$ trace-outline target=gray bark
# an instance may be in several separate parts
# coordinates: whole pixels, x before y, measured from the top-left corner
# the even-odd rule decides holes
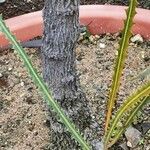
[[[67,115],[68,115],[83,134],[86,134],[86,136],[89,140],[93,140],[94,135],[91,135],[90,132],[91,124],[93,123],[90,110],[84,94],[82,92],[79,87],[78,79],[76,75],[75,56],[74,50],[76,42],[78,38],[80,29],[79,28],[79,0],[46,0],[45,5],[43,12],[44,26],[44,32],[42,48],[42,53],[43,75],[44,79],[52,91],[53,92],[53,96],[59,103]],[[50,150],[77,150],[81,148],[76,141],[71,138],[70,133],[67,132],[62,124],[63,123],[58,122],[55,114],[50,111],[50,121],[51,135],[51,139],[49,147]],[[97,132],[97,130],[94,131]]]

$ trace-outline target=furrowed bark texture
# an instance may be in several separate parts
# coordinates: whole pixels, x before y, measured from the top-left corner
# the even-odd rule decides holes
[[[59,102],[63,109],[66,113],[80,130],[90,140],[93,135],[91,137],[90,130],[92,122],[90,110],[87,103],[86,99],[84,95],[79,88],[76,75],[75,64],[75,57],[74,48],[79,35],[79,12],[78,8],[79,4],[79,0],[46,0],[44,9],[43,13],[44,27],[44,34],[43,38],[42,51],[43,75],[44,79],[48,84],[53,93],[54,98]],[[52,150],[76,150],[80,149],[80,148],[77,142],[71,138],[70,133],[66,131],[62,123],[58,122],[54,113],[50,111],[50,117],[51,139],[49,149]]]

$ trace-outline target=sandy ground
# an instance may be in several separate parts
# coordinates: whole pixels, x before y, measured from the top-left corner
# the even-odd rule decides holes
[[[37,89],[28,75],[22,63],[14,50],[7,50],[3,51],[0,51],[0,144],[1,150],[46,150],[48,146],[49,139],[51,138],[49,135],[50,131],[48,127],[49,126],[46,106],[44,102]],[[87,41],[83,41],[78,44],[76,49],[77,57],[76,55],[77,70],[83,90],[86,94],[88,100],[94,114],[102,128],[101,134],[103,135],[103,129],[105,112],[106,100],[107,102],[108,89],[110,85],[112,74],[113,65],[114,59],[117,54],[116,48],[118,47],[118,41],[119,37],[116,35],[108,35],[106,36],[101,36],[100,38],[96,43],[98,44],[91,44]],[[149,66],[150,62],[150,42],[143,42],[145,43],[137,44],[131,43],[129,47],[129,55],[126,62],[126,66],[124,72],[124,76],[122,80],[121,90],[118,98],[119,100],[116,106],[117,107],[122,103],[124,99],[141,85],[145,81],[137,80],[129,83],[129,78],[135,76],[142,70]],[[26,49],[26,51],[39,71],[41,73],[40,50],[34,49]],[[149,106],[146,106],[143,110],[137,121],[138,122],[145,122],[150,121],[150,113]],[[137,149],[143,150],[147,150],[148,146],[150,143],[148,133],[143,137],[144,143],[140,145]],[[102,44],[105,47],[101,48]]]

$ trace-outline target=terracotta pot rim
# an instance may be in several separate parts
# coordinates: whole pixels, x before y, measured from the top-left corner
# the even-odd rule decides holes
[[[124,20],[126,16],[125,12],[124,10],[128,7],[123,6],[111,5],[81,5],[80,8],[80,23],[84,25],[88,25],[88,28],[92,34],[96,34],[113,33],[119,32],[122,29],[123,25],[123,20]],[[15,17],[5,20],[6,24],[15,35],[19,41],[25,41],[35,38],[33,37],[41,36],[43,32],[43,30],[42,11],[38,11],[34,12]],[[137,13],[134,19],[134,23],[135,23],[132,30],[133,34],[138,34],[142,35],[145,39],[150,40],[150,18],[150,10],[145,9],[137,8]],[[3,47],[8,45],[8,40],[4,38],[4,34],[0,33],[0,47]]]

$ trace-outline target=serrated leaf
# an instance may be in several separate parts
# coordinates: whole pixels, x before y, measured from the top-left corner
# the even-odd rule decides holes
[[[134,106],[134,110],[133,108],[132,111],[127,117],[124,121],[123,123],[123,127],[118,130],[115,134],[115,135],[111,141],[112,142],[108,143],[108,147],[111,147],[120,137],[125,131],[127,128],[128,127],[129,127],[132,122],[134,117],[137,115],[138,111],[140,111],[144,105],[148,103],[149,101],[150,103],[150,96],[146,96],[148,97],[144,97],[141,102],[142,103],[137,104],[139,105]]]
[[[132,34],[131,33],[131,28],[133,24],[133,19],[136,13],[135,9],[137,4],[137,0],[131,0],[130,3],[129,7],[126,11],[127,15],[127,20],[126,18],[124,28],[122,32],[122,37],[120,42],[119,43],[118,56],[115,63],[116,65],[114,71],[113,79],[110,91],[107,107],[107,111],[105,127],[105,132],[107,131],[110,120],[112,115],[112,111],[116,100],[116,96],[119,90],[120,82],[124,66],[125,62],[125,60],[127,53],[127,49],[129,44],[129,40]]]
[[[111,123],[111,125],[105,136],[105,146],[108,146],[108,143],[112,140],[110,140],[114,130],[118,130],[119,133],[114,137],[117,138],[113,140],[116,141],[124,130],[129,124],[131,120],[135,115],[137,111],[139,111],[141,107],[139,106],[143,106],[145,103],[145,99],[142,98],[149,95],[150,95],[150,82],[148,82],[148,83],[138,90],[123,103],[122,107],[120,107]],[[117,129],[117,127],[117,123],[120,122],[120,120],[123,125],[123,131],[122,128]]]
[[[79,131],[79,130],[76,129],[74,124],[71,121],[65,114],[64,112],[56,101],[52,98],[52,94],[46,85],[43,80],[38,74],[35,68],[33,68],[33,66],[29,58],[22,47],[20,43],[18,42],[17,41],[14,35],[12,35],[8,28],[6,26],[3,20],[2,21],[2,17],[0,14],[0,26],[2,29],[2,31],[5,35],[10,41],[12,43],[13,47],[18,53],[20,57],[23,61],[25,65],[25,66],[28,70],[35,84],[36,85],[38,86],[42,93],[45,98],[46,101],[49,106],[51,106],[56,113],[59,118],[61,118],[62,121],[66,127],[70,132],[74,138],[75,139],[78,141],[82,148],[86,150],[90,150],[90,146],[88,144],[81,135]]]

